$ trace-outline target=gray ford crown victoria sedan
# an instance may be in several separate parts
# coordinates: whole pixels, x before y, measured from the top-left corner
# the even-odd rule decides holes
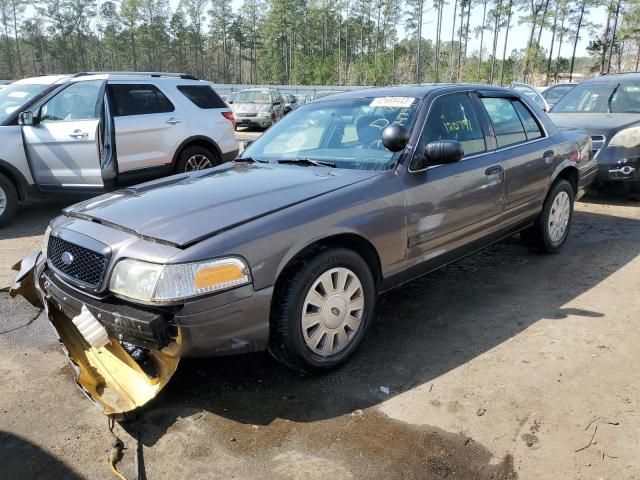
[[[471,85],[434,85],[372,89],[339,94],[301,106],[251,144],[235,162],[205,171],[179,175],[104,195],[71,207],[51,222],[42,251],[24,258],[12,292],[44,306],[77,372],[79,386],[109,414],[132,410],[154,397],[174,373],[180,357],[232,354],[268,349],[279,361],[305,372],[321,372],[341,364],[357,349],[373,319],[377,295],[519,231],[527,245],[544,252],[557,252],[568,236],[574,203],[596,172],[589,136],[578,130],[559,131],[544,112],[513,90]]]

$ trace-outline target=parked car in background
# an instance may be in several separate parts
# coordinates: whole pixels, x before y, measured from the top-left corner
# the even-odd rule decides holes
[[[298,99],[295,95],[289,94],[283,94],[283,96],[285,100],[285,114],[290,112],[298,107]]]
[[[237,95],[237,91],[233,93],[224,95],[221,95],[221,98],[229,105],[233,104],[234,101]]]
[[[232,112],[216,93],[209,82],[200,81],[189,75],[157,73],[83,73],[78,75],[40,77],[21,80],[10,85],[0,91],[0,224],[6,223],[15,213],[19,203],[32,197],[66,194],[92,195],[117,187],[180,172],[207,168],[235,158],[239,149],[233,133],[234,120]]]
[[[280,91],[274,88],[252,88],[238,91],[232,103],[232,107],[237,125],[249,127],[253,126],[265,129],[273,125],[285,115],[285,100]]]
[[[582,82],[566,94],[555,106],[550,116],[557,125],[567,127],[576,127],[584,129],[591,135],[594,154],[598,164],[598,174],[597,179],[598,183],[611,182],[617,183],[622,189],[640,192],[640,74],[631,73],[602,76]]]
[[[298,100],[298,104],[301,105],[308,103],[313,100],[313,95],[301,95],[297,96]]]
[[[268,349],[280,362],[307,373],[324,372],[345,362],[360,346],[373,320],[377,295],[518,232],[529,246],[543,252],[556,252],[564,245],[570,230],[574,203],[596,172],[589,137],[583,131],[560,131],[542,111],[509,89],[460,84],[368,89],[339,94],[301,106],[252,143],[236,161],[205,172],[195,172],[137,186],[72,206],[50,223],[41,252],[25,257],[11,295],[21,294],[37,305],[44,305],[75,367],[82,389],[110,414],[135,409],[154,397],[175,371],[179,357],[234,354]],[[148,360],[144,370],[135,361]]]
[[[542,92],[542,96],[544,97],[548,104],[551,110],[557,102],[577,85],[577,83],[559,83],[548,87]]]
[[[549,105],[542,94],[534,87],[528,84],[523,83],[513,82],[510,86],[511,89],[523,95],[528,98],[536,104],[541,109],[546,112],[550,111]]]
[[[1,89],[8,85],[12,83],[14,81],[8,80],[0,80],[0,89]]]

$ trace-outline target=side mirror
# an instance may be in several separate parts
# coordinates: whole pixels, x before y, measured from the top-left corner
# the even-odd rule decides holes
[[[232,104],[235,102],[232,100],[227,100],[227,104]]]
[[[36,117],[35,118],[32,111],[24,111],[19,114],[19,122],[20,124],[29,126],[30,125],[34,125],[38,123]]]
[[[272,103],[274,104],[272,105],[276,106],[281,104],[281,102],[277,101]]]
[[[464,155],[464,150],[462,145],[459,141],[451,140],[438,140],[427,144],[424,149],[424,159],[423,163],[427,165],[436,165],[454,163],[462,159]]]
[[[389,124],[382,132],[381,140],[384,146],[391,152],[398,152],[405,148],[409,141],[410,135],[407,129],[401,125],[395,124]]]

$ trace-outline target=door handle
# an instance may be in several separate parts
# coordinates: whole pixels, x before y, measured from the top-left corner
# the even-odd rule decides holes
[[[503,172],[503,167],[500,165],[495,165],[490,167],[485,170],[485,175],[490,176],[499,174]]]
[[[172,117],[165,122],[168,124],[175,125],[181,123],[182,121],[182,120]]]
[[[88,133],[80,130],[79,129],[75,129],[73,133],[69,134],[70,137],[75,138],[84,138],[88,137]]]

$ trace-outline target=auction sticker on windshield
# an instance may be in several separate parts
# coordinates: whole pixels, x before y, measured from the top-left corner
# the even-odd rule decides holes
[[[412,97],[379,97],[374,99],[370,104],[371,107],[380,107],[401,108],[405,108],[411,106],[416,99]]]

